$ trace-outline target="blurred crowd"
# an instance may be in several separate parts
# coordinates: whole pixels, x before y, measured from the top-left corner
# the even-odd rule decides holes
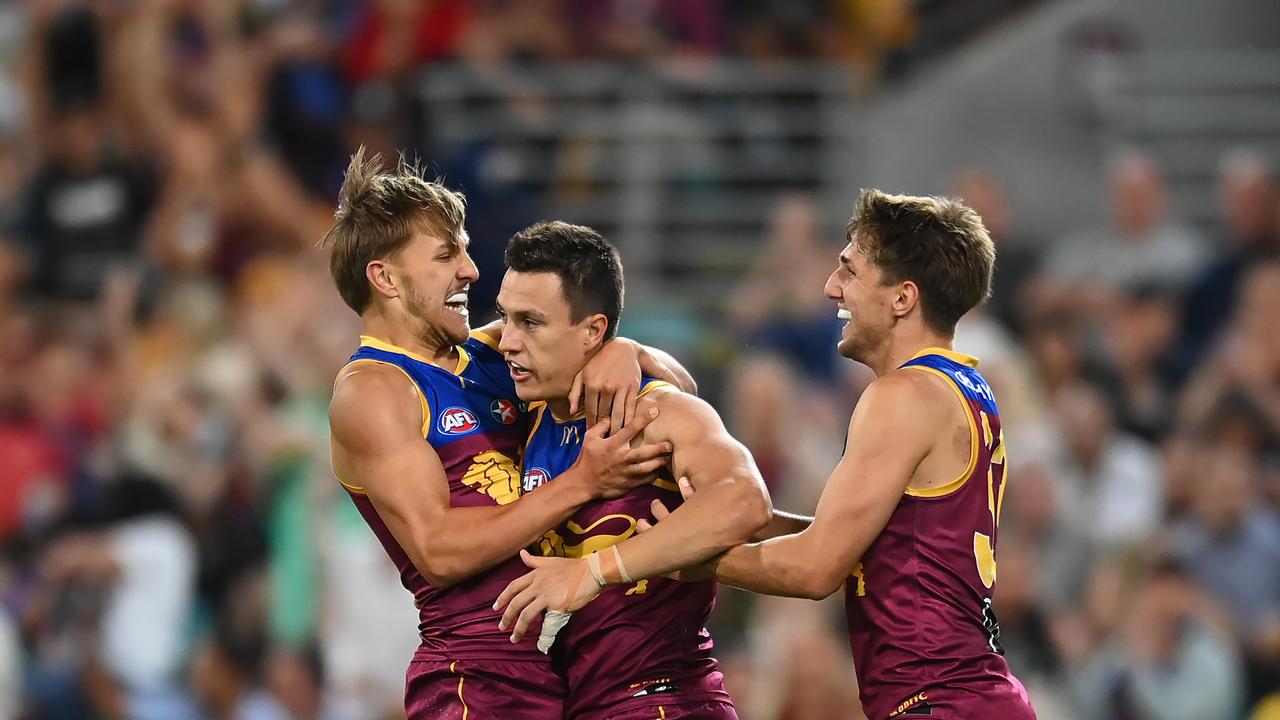
[[[649,64],[731,55],[761,59],[838,57],[863,77],[877,77],[946,2],[839,0],[783,3],[577,0],[35,0],[0,4],[0,718],[393,719],[400,711],[404,668],[416,644],[416,612],[390,562],[330,473],[326,412],[331,380],[352,349],[359,325],[332,290],[319,241],[349,154],[358,145],[447,164],[412,84],[436,62],[468,63],[487,72],[537,60],[600,59]],[[1244,148],[1222,157],[1219,221],[1208,234],[1181,225],[1156,164],[1136,150],[1115,155],[1108,169],[1113,212],[1065,238],[1028,237],[994,173],[977,167],[956,175],[953,191],[981,212],[1000,247],[994,298],[961,326],[957,348],[979,356],[1000,400],[1011,451],[1011,478],[1000,541],[997,605],[1012,668],[1031,687],[1043,719],[1277,718],[1280,659],[1280,222],[1271,160]],[[704,383],[736,434],[751,447],[781,508],[809,511],[839,453],[849,412],[868,377],[832,353],[839,324],[820,290],[839,244],[808,194],[780,195],[758,254],[707,336],[734,350]],[[725,593],[714,622],[726,674],[745,719],[856,718],[856,694],[838,606]],[[454,171],[473,200],[470,232],[490,278],[506,231],[478,172]],[[989,1],[994,13],[1021,4]]]

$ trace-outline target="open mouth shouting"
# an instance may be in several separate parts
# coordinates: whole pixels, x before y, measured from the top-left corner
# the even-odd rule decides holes
[[[450,310],[457,313],[465,318],[469,316],[468,303],[468,292],[464,290],[448,297],[445,301],[445,306]]]

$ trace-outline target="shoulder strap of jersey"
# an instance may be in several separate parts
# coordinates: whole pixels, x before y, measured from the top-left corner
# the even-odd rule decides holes
[[[672,383],[656,378],[644,376],[641,381],[641,388],[637,397],[643,397],[647,394],[657,389],[664,387],[676,388]]]
[[[970,456],[966,469],[955,479],[945,484],[926,490],[907,489],[906,494],[913,497],[933,498],[948,495],[960,489],[976,469],[981,439],[974,410],[957,377],[957,370],[950,360],[934,355],[921,355],[902,365],[904,369],[931,373],[941,378],[955,395],[963,410],[970,429]]]

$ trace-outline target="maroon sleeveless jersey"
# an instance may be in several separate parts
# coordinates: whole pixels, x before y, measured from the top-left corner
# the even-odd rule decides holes
[[[999,515],[1005,487],[1006,461],[999,416],[992,391],[977,370],[977,359],[949,351],[930,348],[902,366],[942,377],[966,409],[973,442],[968,469],[951,483],[926,491],[907,490],[887,523],[846,582],[846,609],[852,650],[864,711],[871,720],[924,717],[1026,720],[1036,717],[1022,686],[1009,671],[999,640],[999,627],[991,607],[996,578],[995,550]]]
[[[478,332],[459,349],[460,363],[454,371],[445,370],[410,352],[370,337],[365,337],[350,362],[379,362],[397,367],[411,379],[419,391],[424,420],[421,434],[440,457],[447,475],[451,505],[457,507],[499,505],[515,501],[521,496],[520,447],[527,429],[504,359]],[[386,526],[362,489],[338,478],[400,572],[402,583],[412,594],[419,613],[420,646],[414,657],[415,661],[493,660],[528,660],[549,666],[549,660],[535,648],[540,626],[538,622],[518,645],[510,643],[509,634],[497,629],[500,616],[491,605],[508,583],[529,571],[517,556],[446,588],[435,588],[423,577]]]

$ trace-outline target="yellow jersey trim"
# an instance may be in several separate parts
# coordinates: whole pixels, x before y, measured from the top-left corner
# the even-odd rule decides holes
[[[960,490],[976,468],[979,446],[981,439],[976,421],[970,408],[967,399],[954,379],[945,373],[927,366],[913,365],[906,368],[933,373],[944,380],[953,391],[963,407],[971,430],[971,453],[967,469],[958,477],[954,480],[938,487],[922,490],[907,488],[905,494],[912,497],[925,498],[936,498],[945,496]]]
[[[919,358],[930,355],[938,355],[949,359],[963,365],[974,368],[979,368],[979,358],[951,350],[938,347],[926,347],[915,354],[905,362],[910,362]]]
[[[461,375],[470,362],[469,354],[461,346],[454,346],[459,355],[456,366],[452,371],[440,366],[437,362],[422,355],[371,336],[360,335],[361,345],[388,352],[405,356],[426,364],[441,368],[455,375]]]
[[[661,380],[651,380],[643,386],[636,397],[642,397],[654,390],[664,387],[675,387],[672,383]]]
[[[474,330],[470,333],[470,337],[478,341],[497,352],[501,352],[499,349],[499,340],[486,333],[479,330]]]
[[[459,356],[458,364],[453,372],[454,375],[460,377],[470,363],[471,359],[469,353],[467,353],[465,349],[458,345],[457,349]]]
[[[536,414],[525,443],[526,448],[530,444],[540,426],[547,407],[545,401],[537,401],[530,404],[528,410],[531,413]]]
[[[660,380],[652,380],[642,388],[637,397],[642,397],[654,390],[664,387],[675,387],[672,383]],[[680,492],[679,486],[674,482],[661,478],[657,478],[650,485],[666,490],[676,492]]]
[[[338,478],[335,472],[335,476],[340,484],[348,491],[353,494],[360,495],[367,495],[366,491],[360,487],[354,486],[344,481],[339,476]]]

